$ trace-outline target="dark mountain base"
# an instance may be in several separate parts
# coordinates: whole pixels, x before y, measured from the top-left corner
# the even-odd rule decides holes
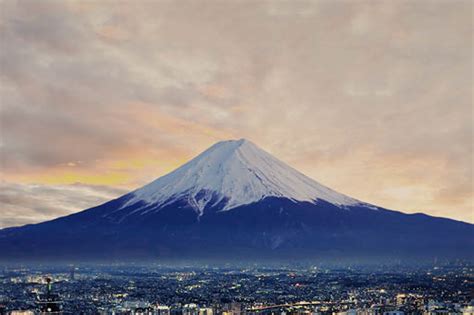
[[[62,218],[39,224],[0,230],[0,261],[41,259],[51,261],[58,260],[120,260],[129,261],[152,260],[196,259],[224,261],[259,260],[287,260],[312,259],[324,261],[347,259],[366,261],[373,259],[390,261],[403,260],[463,259],[474,260],[474,228],[471,224],[419,214],[409,215],[380,208],[376,209],[363,206],[338,207],[322,200],[315,204],[278,198],[267,198],[259,202],[226,211],[217,211],[219,205],[205,210],[201,217],[183,199],[159,209],[150,208],[148,212],[142,210],[136,215],[131,208],[119,208],[129,199],[127,195],[97,207]]]

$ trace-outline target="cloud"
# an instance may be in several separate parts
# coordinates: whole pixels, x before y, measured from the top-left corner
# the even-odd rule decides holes
[[[125,190],[103,186],[79,184],[63,185],[20,184],[14,183],[2,182],[0,185],[0,207],[2,210],[2,215],[0,218],[0,228],[10,226],[14,226],[43,221],[66,215],[94,206],[112,199],[126,193]]]
[[[195,2],[122,2],[112,6],[106,3],[49,0],[41,1],[23,0],[0,2],[0,152],[2,177],[6,181],[20,185],[64,185],[74,183],[111,185],[125,189],[137,187],[171,170],[218,140],[246,137],[321,182],[366,201],[406,211],[420,211],[472,221],[472,160],[473,156],[472,103],[472,3],[468,1],[441,2],[411,1],[287,1],[243,1],[222,3],[214,0]],[[11,211],[20,217],[29,207]]]

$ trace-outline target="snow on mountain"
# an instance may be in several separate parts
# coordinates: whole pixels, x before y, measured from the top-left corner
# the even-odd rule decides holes
[[[447,261],[458,259],[473,261],[474,245],[473,239],[474,225],[421,214],[406,214],[363,203],[334,191],[307,177],[245,140],[219,142],[178,169],[137,190],[98,206],[47,222],[0,230],[0,253],[8,253],[8,259],[31,259],[67,261],[109,260],[114,261],[175,259],[215,261],[273,261],[318,259],[368,261],[379,257],[385,261],[424,259],[431,262],[434,256]]]
[[[266,197],[281,197],[290,199],[294,201],[304,201],[315,203],[320,199],[341,206],[361,204],[358,200],[348,197],[320,184],[277,159],[248,140],[242,139],[218,142],[192,160],[170,173],[131,193],[131,198],[123,207],[142,202],[148,205],[162,206],[173,201],[184,198],[202,215],[203,209],[221,202],[225,205],[222,210],[227,210],[261,200]]]

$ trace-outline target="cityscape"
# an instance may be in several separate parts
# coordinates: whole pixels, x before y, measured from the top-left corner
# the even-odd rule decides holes
[[[0,0],[0,315],[474,315],[474,118],[473,114],[474,0]]]
[[[98,265],[16,266],[3,266],[0,270],[0,314],[128,314],[195,315],[276,314],[396,315],[409,314],[474,314],[474,265],[467,263],[459,262],[417,267],[397,265],[375,266],[346,266],[302,265],[297,264],[272,266],[253,264],[239,266],[225,265],[215,266],[178,263],[174,265]]]

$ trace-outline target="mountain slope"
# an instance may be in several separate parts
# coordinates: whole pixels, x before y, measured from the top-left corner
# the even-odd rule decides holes
[[[133,192],[99,206],[68,216],[38,224],[0,230],[0,259],[135,259],[172,258],[237,259],[289,258],[308,259],[325,257],[334,259],[380,257],[391,259],[473,258],[474,248],[474,226],[470,224],[421,214],[409,215],[364,203],[334,191],[307,177],[245,140],[219,142],[178,169]]]
[[[300,173],[272,156],[245,139],[234,141],[225,141],[217,143],[191,161],[176,170],[133,192],[133,197],[126,205],[141,202],[149,204],[163,205],[167,201],[178,199],[186,196],[193,207],[202,215],[202,211],[212,201],[214,205],[220,202],[224,201],[222,210],[228,210],[239,206],[256,202],[266,197],[282,197],[297,201],[304,201],[315,202],[318,198],[339,205],[348,205],[360,203],[356,200],[338,193],[322,185]]]

